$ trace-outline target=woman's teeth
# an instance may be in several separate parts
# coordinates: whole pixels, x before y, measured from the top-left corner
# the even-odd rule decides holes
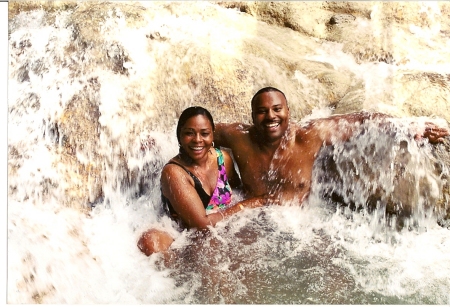
[[[266,127],[273,128],[279,126],[279,123],[273,123],[269,124],[266,124]]]

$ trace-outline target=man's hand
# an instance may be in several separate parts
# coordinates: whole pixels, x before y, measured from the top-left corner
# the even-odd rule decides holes
[[[441,128],[430,122],[426,122],[426,127],[423,133],[424,134],[416,134],[414,139],[418,141],[424,138],[428,139],[430,143],[434,144],[438,143],[442,143],[444,141],[444,137],[450,135],[449,131],[445,128]]]

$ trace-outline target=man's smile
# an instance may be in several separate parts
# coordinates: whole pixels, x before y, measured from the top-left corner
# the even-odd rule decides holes
[[[269,122],[271,123],[266,123],[265,122],[264,127],[268,128],[268,130],[276,130],[280,125],[280,123],[278,122]]]

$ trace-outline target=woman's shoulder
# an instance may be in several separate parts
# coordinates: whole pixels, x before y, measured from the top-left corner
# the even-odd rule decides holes
[[[160,180],[163,190],[171,187],[175,187],[189,183],[194,187],[195,183],[190,173],[181,164],[171,163],[167,163],[163,168],[160,176]]]
[[[161,172],[162,176],[169,175],[180,174],[185,175],[183,174],[187,174],[185,166],[183,166],[182,162],[177,159],[177,157],[173,157],[175,158],[170,159],[163,167]]]

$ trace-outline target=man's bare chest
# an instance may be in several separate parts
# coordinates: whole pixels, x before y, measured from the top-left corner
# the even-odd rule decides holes
[[[276,154],[270,157],[262,155],[252,155],[241,157],[240,161],[238,161],[238,166],[241,173],[241,177],[245,184],[253,184],[262,183],[268,186],[277,185],[286,185],[303,186],[305,182],[310,181],[313,161],[310,157],[297,155],[290,152],[279,156]]]

